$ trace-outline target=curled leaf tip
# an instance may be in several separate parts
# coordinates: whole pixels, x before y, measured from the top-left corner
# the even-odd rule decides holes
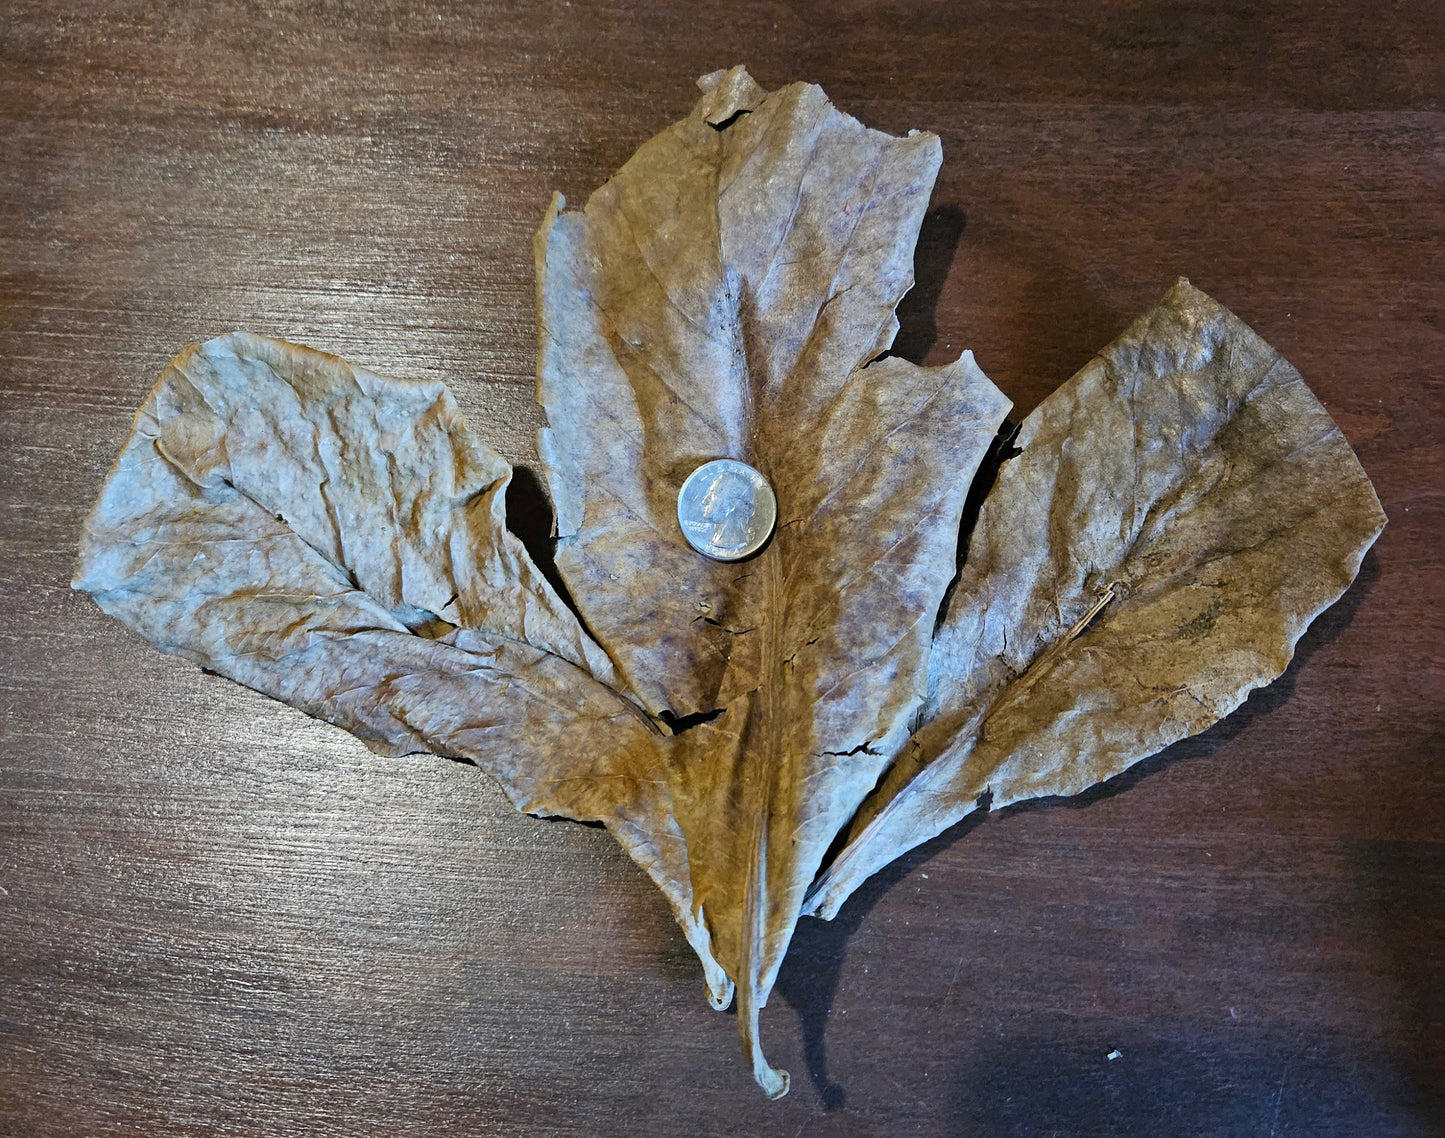
[[[738,986],[738,1024],[741,1043],[752,1068],[754,1079],[770,1099],[780,1098],[787,1093],[790,1085],[789,1073],[770,1064],[763,1053],[759,1030],[759,1013],[766,999],[756,978],[745,974]]]
[[[760,1051],[754,1055],[753,1070],[755,1080],[764,1091],[768,1099],[775,1100],[785,1096],[790,1090],[790,1075],[788,1071],[768,1066]]]

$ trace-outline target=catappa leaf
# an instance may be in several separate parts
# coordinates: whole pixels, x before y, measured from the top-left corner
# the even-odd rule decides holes
[[[144,404],[82,536],[75,586],[91,593],[102,608],[162,648],[352,731],[380,753],[395,755],[424,750],[473,760],[496,778],[519,810],[603,823],[663,890],[702,963],[714,1003],[726,1005],[732,985],[714,959],[690,889],[690,871],[666,772],[673,746],[640,710],[600,681],[611,677],[610,666],[501,522],[509,465],[470,434],[443,384],[389,380],[313,350],[237,333],[186,349],[168,366]]]
[[[829,917],[868,875],[988,801],[994,809],[1032,797],[1076,794],[1229,714],[1255,688],[1280,676],[1309,622],[1342,594],[1386,521],[1372,487],[1345,439],[1294,369],[1236,316],[1182,280],[1167,297],[1026,418],[1016,441],[1021,453],[1003,464],[972,533],[966,561],[930,659],[928,721],[849,827],[846,846],[811,892],[809,910]]]
[[[817,86],[797,84],[766,95],[740,69],[707,77],[695,112],[648,143],[576,213],[551,209],[537,240],[540,342],[538,395],[550,422],[538,443],[557,507],[559,567],[588,625],[649,711],[681,717],[727,708],[714,730],[729,745],[696,753],[686,790],[676,795],[698,900],[720,961],[738,985],[739,1024],[760,1085],[779,1095],[787,1082],[763,1060],[755,1029],[808,888],[834,838],[902,745],[921,701],[933,622],[954,569],[958,524],[969,483],[1009,405],[966,355],[952,366],[924,370],[896,357],[872,362],[893,341],[896,305],[911,284],[913,248],[940,155],[934,135],[890,138],[835,110]],[[675,520],[679,487],[697,466],[716,457],[745,461],[768,477],[779,503],[777,536],[760,555],[741,565],[709,561],[687,546]]]

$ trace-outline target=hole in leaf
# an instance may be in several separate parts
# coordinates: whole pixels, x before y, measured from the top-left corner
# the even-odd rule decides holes
[[[675,735],[702,724],[713,721],[724,713],[725,708],[717,708],[680,716],[665,710],[661,712],[659,717]]]

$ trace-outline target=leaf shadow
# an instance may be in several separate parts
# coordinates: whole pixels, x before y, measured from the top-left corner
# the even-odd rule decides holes
[[[914,255],[914,284],[895,309],[899,330],[887,355],[897,356],[919,366],[937,341],[936,307],[950,272],[966,222],[965,212],[955,205],[940,205],[929,210],[922,221]]]
[[[556,540],[552,535],[554,515],[548,495],[535,471],[530,467],[519,465],[513,467],[513,474],[505,495],[505,522],[507,530],[522,543],[527,553],[546,580],[591,638],[596,639],[577,606],[555,563]]]
[[[884,894],[983,822],[987,813],[977,810],[942,834],[910,850],[866,880],[849,898],[839,913],[831,920],[804,916],[798,924],[774,987],[800,1018],[803,1040],[804,1057],[810,1079],[826,1111],[839,1110],[846,1106],[846,1089],[828,1076],[826,1053],[826,1028],[835,997],[848,941]]]
[[[565,588],[555,564],[555,542],[552,535],[554,517],[549,498],[536,472],[528,466],[515,465],[505,494],[505,521],[508,531],[521,541],[530,557],[553,587],[566,598]]]
[[[977,809],[937,836],[909,851],[865,881],[844,904],[832,921],[810,918],[800,921],[776,981],[776,989],[800,1018],[807,1072],[826,1111],[846,1106],[846,1089],[832,1080],[827,1071],[826,1026],[832,1010],[848,941],[885,893],[984,823],[990,812]],[[1103,783],[1072,797],[1046,797],[1010,805],[1001,814],[1023,813],[1057,807],[1082,809],[1127,790],[1149,775],[1184,759],[1208,758],[1261,718],[1281,707],[1293,694],[1299,672],[1313,655],[1345,632],[1381,574],[1374,550],[1367,552],[1357,577],[1341,598],[1313,621],[1299,641],[1289,667],[1275,682],[1253,691],[1240,708],[1199,735],[1183,739]]]

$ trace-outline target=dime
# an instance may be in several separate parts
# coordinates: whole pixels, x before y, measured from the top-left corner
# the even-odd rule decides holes
[[[727,561],[741,560],[758,551],[771,535],[776,519],[776,497],[766,478],[759,471],[744,463],[727,458],[708,462],[697,468],[684,482],[678,496],[678,521],[685,540],[697,551],[714,560]]]

